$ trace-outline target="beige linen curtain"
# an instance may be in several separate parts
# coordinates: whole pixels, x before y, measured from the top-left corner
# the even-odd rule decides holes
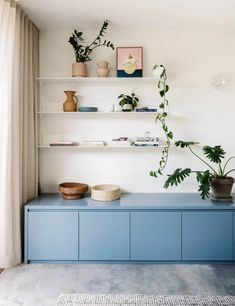
[[[37,138],[36,131],[35,109],[37,101],[37,87],[35,83],[35,77],[38,75],[39,31],[14,1],[0,0],[0,136],[1,140],[0,153],[0,268],[8,268],[18,264],[22,261],[23,204],[37,195],[38,184],[37,180],[38,176],[36,141]]]

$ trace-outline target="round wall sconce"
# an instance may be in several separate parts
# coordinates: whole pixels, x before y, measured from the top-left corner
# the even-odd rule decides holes
[[[210,82],[212,87],[212,88],[217,89],[222,89],[226,84],[226,80],[223,74],[222,73],[218,73],[213,75],[212,74]]]

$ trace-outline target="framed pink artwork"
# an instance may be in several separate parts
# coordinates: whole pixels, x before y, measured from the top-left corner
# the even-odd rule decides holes
[[[143,48],[141,47],[117,47],[116,50],[117,58],[116,56],[117,64],[116,62],[117,68],[117,77],[142,77],[143,75]]]

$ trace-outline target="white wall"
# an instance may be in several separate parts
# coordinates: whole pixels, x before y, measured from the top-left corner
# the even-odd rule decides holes
[[[109,30],[111,40],[118,46],[144,46],[144,76],[151,76],[153,64],[164,64],[168,69],[170,90],[169,95],[170,108],[169,127],[174,131],[175,139],[194,140],[199,141],[203,144],[221,144],[229,155],[234,155],[235,147],[233,132],[235,128],[234,118],[235,104],[234,74],[235,68],[235,45],[234,34],[232,30],[193,29],[151,30],[132,32],[113,32],[111,26]],[[72,181],[85,182],[91,185],[99,183],[110,183],[119,184],[126,192],[165,192],[163,186],[167,173],[171,173],[177,167],[189,167],[202,170],[203,166],[186,151],[172,148],[165,176],[158,179],[153,178],[148,175],[149,171],[155,169],[160,157],[160,150],[139,150],[115,149],[107,151],[103,149],[78,151],[74,150],[40,150],[40,181],[42,192],[56,191],[58,183],[65,181]],[[71,135],[71,139],[88,138],[110,138],[121,135],[136,136],[149,129],[154,135],[161,135],[161,130],[154,122],[154,118],[145,119],[138,117],[126,120],[120,118],[87,116],[82,119],[76,116],[60,117],[44,116],[41,120],[41,134],[45,137],[49,135]],[[159,96],[155,84],[127,84],[122,87],[118,85],[108,85],[80,86],[75,83],[71,84],[56,84],[43,84],[41,97],[44,109],[62,108],[62,103],[65,99],[63,90],[70,89],[77,90],[81,105],[96,105],[101,107],[116,102],[119,94],[138,87],[137,93],[145,104],[157,106],[159,102]],[[72,63],[74,59],[72,48],[67,42],[70,32],[56,31],[42,31],[40,48],[41,76],[70,76]],[[104,59],[109,61],[115,67],[116,54],[109,49],[101,48],[95,51],[93,61],[89,63],[89,76],[95,76],[95,63]],[[224,73],[227,82],[225,88],[218,90],[213,89],[210,84],[210,77],[216,73]],[[196,192],[197,188],[195,181],[191,179],[175,189],[170,189],[166,192]],[[85,38],[93,36],[97,33],[92,32]],[[116,75],[114,70],[111,75]]]

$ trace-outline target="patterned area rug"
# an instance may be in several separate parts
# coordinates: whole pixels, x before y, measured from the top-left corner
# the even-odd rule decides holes
[[[206,305],[215,306],[219,305],[226,306],[235,305],[235,296],[173,296],[155,295],[133,294],[130,295],[126,294],[106,294],[102,295],[90,294],[62,294],[57,302],[57,306],[77,306],[81,305],[88,306],[101,306],[105,305],[114,306],[120,305],[125,306],[143,306],[147,305],[174,306],[208,306]]]

